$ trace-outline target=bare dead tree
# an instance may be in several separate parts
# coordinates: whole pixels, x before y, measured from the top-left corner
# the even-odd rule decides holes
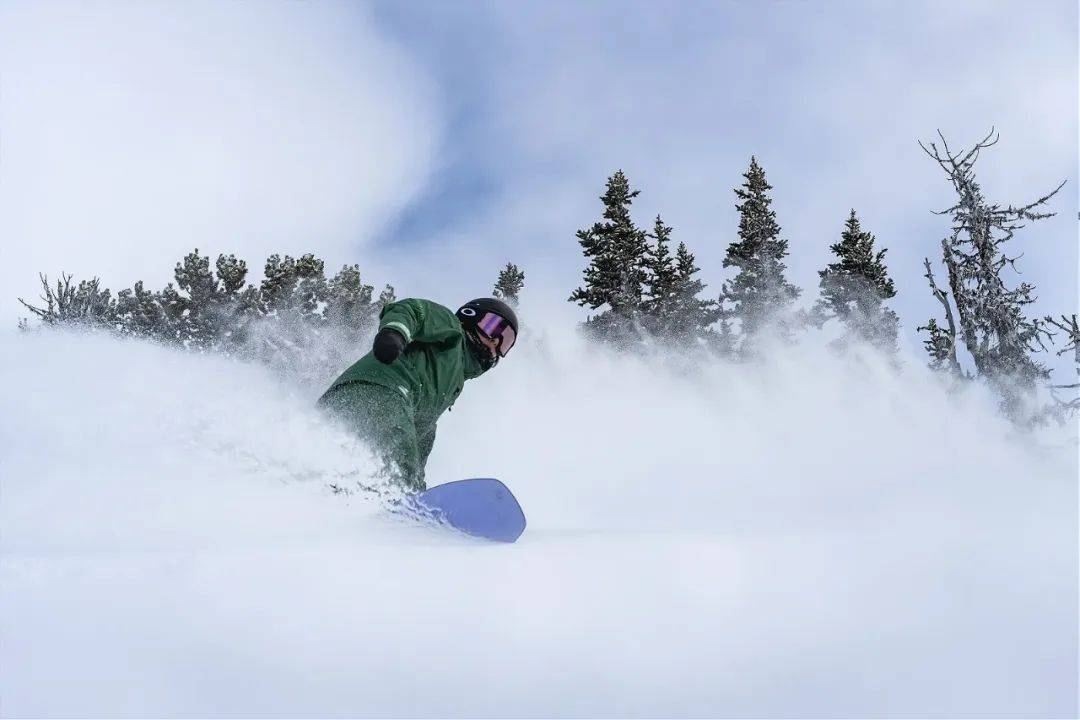
[[[32,305],[20,297],[18,301],[43,323],[49,325],[61,324],[82,325],[110,325],[115,318],[116,303],[108,289],[102,289],[98,278],[81,281],[77,285],[72,283],[72,275],[61,273],[60,279],[52,286],[45,274],[38,274],[44,292],[39,298],[45,303],[43,307]]]
[[[946,369],[954,375],[960,376],[962,372],[956,353],[956,325],[951,306],[946,292],[938,288],[934,277],[929,259],[925,257],[924,264],[926,271],[925,275],[930,285],[932,293],[943,305],[948,329],[940,327],[935,319],[931,318],[926,326],[917,327],[918,331],[927,330],[930,337],[923,343],[931,359],[931,364],[936,369]]]
[[[1012,417],[1017,415],[1024,397],[1034,391],[1037,381],[1048,377],[1049,371],[1031,356],[1046,349],[1045,341],[1051,336],[1043,321],[1025,316],[1025,307],[1035,301],[1034,286],[1026,281],[1009,288],[1001,275],[1006,266],[1017,272],[1016,262],[1020,256],[1009,256],[1006,246],[1027,222],[1041,220],[1055,214],[1039,210],[1064,187],[1064,181],[1052,191],[1025,205],[1005,207],[987,200],[975,178],[974,168],[982,150],[997,144],[999,137],[992,128],[990,133],[966,152],[954,153],[939,130],[941,148],[935,143],[919,145],[944,170],[958,197],[956,205],[934,214],[951,216],[952,230],[941,242],[944,263],[948,272],[948,292],[935,285],[928,258],[925,263],[932,292],[944,306],[950,332],[934,324],[928,349],[933,359],[937,344],[943,345],[951,338],[954,350],[957,333],[972,357],[978,375],[986,378],[1001,391],[1003,407]],[[955,308],[955,319],[949,308],[950,299]],[[958,366],[948,361],[950,369]]]
[[[1080,377],[1080,329],[1076,313],[1069,316],[1062,314],[1058,320],[1048,315],[1044,319],[1045,323],[1065,333],[1068,343],[1055,354],[1059,357],[1070,351],[1074,353],[1074,359],[1077,365],[1077,373]],[[1080,387],[1079,383],[1062,387]]]
[[[1048,315],[1043,319],[1046,324],[1063,332],[1066,338],[1066,344],[1055,354],[1060,357],[1072,351],[1076,365],[1077,382],[1065,384],[1057,384],[1049,386],[1052,393],[1058,390],[1075,390],[1080,389],[1080,327],[1076,313],[1069,316],[1062,314],[1058,319]],[[1064,410],[1074,412],[1080,410],[1080,396],[1065,400],[1055,393],[1054,398]]]

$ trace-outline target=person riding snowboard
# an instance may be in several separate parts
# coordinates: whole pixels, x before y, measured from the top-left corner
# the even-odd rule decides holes
[[[386,305],[380,315],[379,329],[371,351],[346,370],[319,399],[319,404],[346,422],[383,460],[385,473],[411,491],[425,491],[425,465],[434,444],[437,420],[456,400],[466,380],[474,379],[496,365],[513,347],[519,330],[516,314],[505,302],[494,298],[479,298],[466,303],[455,312],[434,302],[421,299],[405,299]]]

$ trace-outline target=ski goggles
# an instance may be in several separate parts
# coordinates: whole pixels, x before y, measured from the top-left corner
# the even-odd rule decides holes
[[[498,341],[498,352],[501,357],[505,357],[516,341],[516,332],[507,320],[501,316],[491,312],[485,312],[477,322],[477,328],[488,337]]]

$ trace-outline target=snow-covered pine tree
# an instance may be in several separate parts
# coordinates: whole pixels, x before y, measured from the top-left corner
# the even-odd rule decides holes
[[[640,191],[631,190],[625,174],[620,170],[608,179],[606,193],[600,198],[604,206],[603,220],[576,233],[584,255],[591,261],[584,271],[584,285],[571,294],[569,301],[594,310],[607,306],[605,310],[585,323],[586,330],[598,337],[622,345],[638,336],[646,270],[647,243],[645,233],[634,225],[629,213],[631,203]]]
[[[322,260],[309,253],[296,258],[274,254],[268,258],[264,268],[264,278],[259,287],[260,321],[252,338],[243,349],[245,354],[258,356],[278,371],[292,376],[302,381],[313,381],[331,360],[335,332],[328,331],[325,313],[329,291]]]
[[[1034,353],[1045,350],[1044,340],[1050,335],[1040,320],[1026,317],[1024,308],[1033,302],[1034,285],[1023,281],[1011,289],[1001,277],[1006,265],[1014,270],[1016,258],[1006,254],[1006,246],[1026,221],[1036,221],[1054,215],[1039,211],[1064,185],[1022,207],[1003,206],[987,201],[975,177],[974,167],[981,151],[996,144],[999,138],[993,130],[967,152],[953,154],[940,131],[942,149],[933,143],[922,148],[944,170],[958,197],[957,204],[937,214],[951,216],[952,232],[941,241],[944,265],[947,269],[949,291],[937,288],[928,258],[925,264],[932,291],[949,311],[950,298],[956,309],[956,320],[947,312],[948,331],[937,325],[937,339],[943,343],[958,337],[971,355],[978,375],[987,379],[999,393],[1002,409],[1015,420],[1024,421],[1029,415],[1028,403],[1039,381],[1048,377],[1049,371],[1033,357]]]
[[[355,352],[374,329],[377,323],[377,317],[381,307],[373,301],[374,287],[362,281],[359,266],[354,264],[344,266],[327,284],[325,300],[320,327],[325,324],[325,334],[328,342],[323,344],[332,349],[324,362],[328,367],[348,360],[347,354]]]
[[[929,336],[923,342],[924,348],[930,358],[929,365],[933,370],[942,371],[947,370],[959,376],[961,373],[955,357],[955,339],[953,333],[937,324],[936,318],[930,318],[926,326],[921,326],[917,328],[920,332],[926,330]]]
[[[137,281],[132,289],[121,290],[117,296],[117,323],[121,333],[132,336],[168,340],[169,336],[168,328],[159,298],[154,292],[145,289],[143,281]]]
[[[218,340],[223,349],[229,352],[242,347],[248,342],[247,325],[259,312],[259,292],[257,288],[246,284],[248,270],[246,262],[231,255],[220,254],[215,263],[219,285],[217,314],[219,323]]]
[[[328,326],[346,329],[354,329],[365,333],[372,325],[379,309],[373,301],[374,286],[362,282],[359,266],[355,264],[344,266],[328,283],[325,308],[323,314]]]
[[[829,247],[838,261],[827,265],[819,274],[820,297],[817,308],[825,319],[838,318],[846,328],[845,342],[856,340],[866,342],[891,355],[896,353],[899,324],[899,317],[885,305],[885,301],[895,296],[896,292],[883,260],[887,251],[882,249],[875,252],[873,235],[861,228],[856,212],[852,208],[839,242]]]
[[[781,236],[768,191],[772,189],[755,157],[751,157],[750,169],[743,175],[745,182],[735,192],[740,201],[736,206],[740,216],[738,240],[729,244],[722,266],[738,268],[737,276],[724,285],[720,299],[732,302],[732,308],[725,311],[727,317],[738,320],[742,351],[747,350],[759,333],[767,327],[773,327],[783,334],[789,334],[795,322],[790,308],[801,291],[786,279],[784,258],[788,255],[788,241]]]
[[[169,336],[184,346],[206,350],[217,344],[224,326],[221,309],[223,291],[210,268],[210,256],[202,256],[197,248],[176,264],[174,272],[175,286],[170,282],[162,292],[160,300],[169,329]]]
[[[660,215],[655,218],[653,231],[648,235],[654,242],[647,250],[645,266],[647,271],[646,294],[642,304],[642,324],[654,338],[673,343],[682,349],[689,348],[701,340],[711,339],[711,326],[720,316],[716,301],[699,299],[698,295],[705,289],[704,283],[695,277],[699,270],[694,256],[681,241],[673,258],[670,249],[672,228],[664,224]]]
[[[493,289],[494,297],[504,300],[512,307],[517,307],[520,300],[520,293],[524,285],[525,274],[514,264],[508,262],[505,268],[500,271]]]
[[[681,241],[676,251],[675,276],[675,288],[673,302],[673,327],[676,339],[689,344],[712,340],[713,331],[711,326],[722,316],[718,302],[710,299],[703,300],[698,297],[707,286],[696,276],[700,269],[696,264],[696,258]]]
[[[43,324],[102,328],[125,335],[148,338],[193,349],[212,350],[263,362],[297,379],[323,381],[361,351],[381,309],[394,299],[394,288],[387,284],[377,301],[372,301],[373,287],[361,282],[358,266],[346,266],[332,280],[325,279],[322,260],[308,253],[298,259],[273,255],[266,261],[264,278],[258,287],[247,284],[247,264],[233,255],[219,255],[212,271],[210,260],[196,249],[176,265],[173,282],[157,293],[147,290],[141,281],[117,294],[117,299],[95,279],[74,284],[70,275],[63,275],[54,289],[42,275],[44,308],[23,303]],[[24,319],[18,326],[27,330],[31,328]]]
[[[227,297],[231,297],[239,295],[245,287],[248,270],[246,262],[232,254],[226,255],[222,254],[217,257],[215,265],[222,294]]]
[[[737,340],[727,317],[727,312],[723,306],[723,299],[717,303],[717,314],[719,318],[719,330],[712,333],[709,337],[709,347],[713,353],[722,358],[730,358],[735,354]]]
[[[645,263],[647,274],[645,293],[641,307],[643,326],[655,337],[662,338],[666,336],[670,326],[670,318],[674,308],[678,278],[674,259],[670,251],[670,236],[673,228],[664,224],[660,215],[656,215],[653,232],[649,235],[654,243],[647,248]]]
[[[283,258],[276,254],[269,256],[264,269],[264,279],[260,286],[261,313],[266,316],[277,316],[284,321],[298,318],[307,321],[318,314],[327,297],[328,290],[323,261],[308,253],[297,259],[287,255]]]

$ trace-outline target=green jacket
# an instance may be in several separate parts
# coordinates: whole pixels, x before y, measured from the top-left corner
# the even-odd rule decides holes
[[[355,383],[370,383],[398,391],[412,411],[417,431],[421,435],[433,429],[437,420],[456,400],[462,389],[465,380],[476,378],[484,371],[468,348],[464,330],[455,314],[445,307],[431,301],[409,298],[389,304],[380,313],[380,329],[391,328],[401,333],[408,344],[400,357],[389,365],[381,363],[369,352],[344,372],[331,386],[327,395],[339,388]]]

